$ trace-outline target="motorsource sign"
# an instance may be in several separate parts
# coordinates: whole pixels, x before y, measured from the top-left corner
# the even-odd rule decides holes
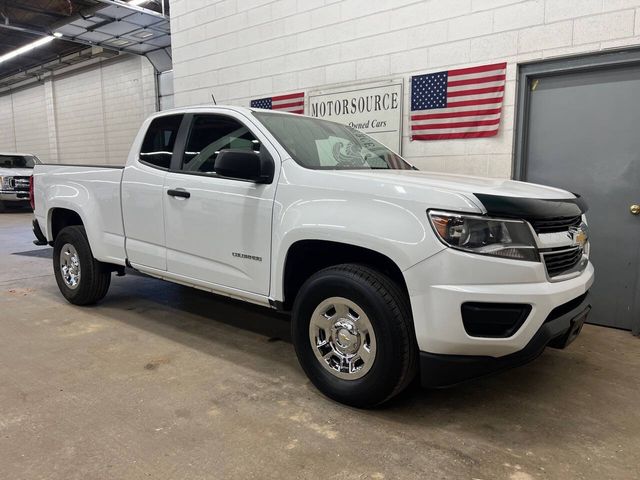
[[[349,125],[370,135],[396,152],[401,153],[403,86],[403,80],[392,80],[392,81],[354,85],[337,88],[314,91],[309,93],[309,107],[308,114],[314,117],[340,122]]]

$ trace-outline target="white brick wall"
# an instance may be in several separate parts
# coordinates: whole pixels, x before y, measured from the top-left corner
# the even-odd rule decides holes
[[[103,106],[101,87],[101,68],[96,68],[56,80],[55,85],[59,157],[62,163],[107,163],[108,153],[106,149]]]
[[[17,92],[12,95],[13,109],[13,121],[16,149],[17,151],[25,153],[34,153],[44,161],[49,161],[50,157],[49,140],[48,129],[46,119],[46,114],[45,91],[44,85],[40,85],[31,89]]]
[[[100,64],[86,70],[48,79],[42,84],[11,93],[0,97],[0,151],[17,151],[35,154],[45,162],[111,164],[123,164],[134,137],[143,119],[155,111],[155,84],[153,68],[145,58],[134,56]]]
[[[140,127],[141,122],[146,116],[155,111],[155,99],[154,72],[149,62],[141,58],[133,58],[132,61],[113,63],[101,69],[101,83],[106,151],[108,164],[120,164],[125,161],[132,142]]]
[[[516,68],[518,63],[640,44],[640,0],[283,0],[173,0],[171,22],[176,106],[211,102],[212,91],[219,103],[246,105],[256,96],[291,92],[298,89],[309,90],[332,84],[402,76],[405,80],[405,113],[408,109],[409,79],[411,75],[498,61],[508,61],[508,78],[503,119],[498,137],[434,142],[410,142],[406,134],[403,140],[403,154],[421,168],[504,177],[510,176],[512,158]],[[405,114],[405,134],[409,131]]]
[[[5,151],[12,152],[17,151],[13,118],[13,112],[12,97],[9,95],[0,97],[0,151]]]

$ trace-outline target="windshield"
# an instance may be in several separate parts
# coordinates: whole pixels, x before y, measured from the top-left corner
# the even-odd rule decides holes
[[[0,155],[0,168],[34,168],[34,165],[41,163],[34,156],[20,155]]]
[[[398,155],[371,137],[351,127],[327,121],[305,117],[277,114],[265,112],[254,112],[255,115],[283,146],[295,161],[302,166],[311,169],[330,169],[334,170],[353,169],[410,169],[414,168]]]

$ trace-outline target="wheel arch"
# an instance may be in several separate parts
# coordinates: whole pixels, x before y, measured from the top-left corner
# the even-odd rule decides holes
[[[325,268],[336,265],[348,263],[365,265],[384,274],[393,280],[399,285],[403,292],[408,293],[407,285],[402,271],[396,262],[387,255],[372,249],[357,245],[327,240],[306,239],[297,241],[290,245],[285,255],[281,278],[281,302],[279,306],[285,310],[290,310],[301,286],[311,275]]]
[[[49,210],[48,215],[47,224],[48,240],[51,246],[54,243],[57,236],[63,228],[74,225],[78,225],[85,226],[85,223],[80,213],[68,208],[60,207],[54,207]]]

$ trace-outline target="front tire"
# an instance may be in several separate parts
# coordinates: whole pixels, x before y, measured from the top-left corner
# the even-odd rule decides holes
[[[380,272],[364,266],[352,264],[343,264],[321,270],[309,278],[301,288],[294,303],[292,314],[292,337],[300,364],[311,381],[322,393],[335,400],[352,406],[364,408],[380,405],[402,391],[414,379],[417,369],[418,349],[416,343],[408,297],[398,285]]]
[[[91,305],[104,298],[109,288],[111,276],[111,271],[106,268],[104,264],[94,258],[83,226],[69,226],[61,230],[54,241],[53,264],[56,281],[63,296],[71,303],[77,305]]]

